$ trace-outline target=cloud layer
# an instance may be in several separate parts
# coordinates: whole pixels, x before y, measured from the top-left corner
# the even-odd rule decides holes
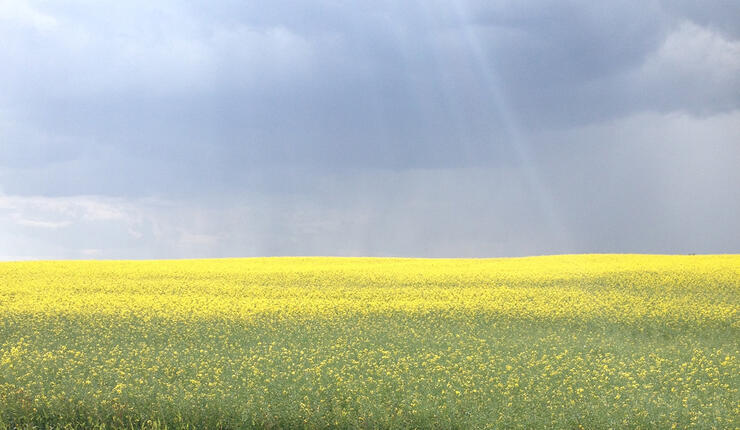
[[[0,180],[0,256],[117,258],[295,254],[481,256],[568,252],[739,252],[740,230],[736,168],[740,158],[740,8],[726,1],[690,2],[481,1],[383,2],[214,2],[206,8],[196,2],[32,2],[0,1]]]

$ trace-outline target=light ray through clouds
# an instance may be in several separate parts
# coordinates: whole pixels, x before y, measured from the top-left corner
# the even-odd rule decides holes
[[[522,132],[522,127],[518,122],[514,110],[509,107],[504,93],[502,89],[503,85],[496,71],[496,59],[489,56],[484,44],[475,30],[466,2],[461,0],[454,0],[452,3],[460,21],[463,25],[464,35],[471,53],[479,70],[479,74],[488,98],[494,104],[495,112],[505,127],[505,138],[503,143],[509,146],[513,150],[517,157],[529,187],[536,197],[536,201],[544,215],[546,222],[551,233],[560,234],[565,233],[564,225],[559,219],[552,193],[540,178],[529,143]],[[564,242],[568,242],[566,237]]]

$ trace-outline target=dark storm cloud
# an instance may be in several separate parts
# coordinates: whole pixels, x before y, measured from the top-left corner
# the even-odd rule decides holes
[[[223,2],[203,10],[195,3],[159,5],[24,4],[6,12],[3,49],[4,116],[10,119],[6,164],[25,158],[53,161],[77,157],[79,152],[109,146],[127,158],[198,163],[204,146],[220,147],[211,151],[225,169],[276,163],[403,168],[486,164],[513,158],[508,143],[513,127],[565,126],[624,115],[636,110],[724,110],[738,107],[737,80],[729,77],[701,84],[706,90],[688,97],[684,82],[700,78],[703,70],[660,69],[654,82],[642,69],[680,27],[675,17],[655,2],[614,3],[529,1],[525,2],[429,2],[404,4],[376,2],[347,5],[283,2]],[[731,68],[726,73],[736,72],[737,63],[706,66]],[[38,159],[36,147],[53,148]],[[60,150],[59,139],[77,142]],[[28,130],[36,134],[30,141],[20,137]],[[697,58],[686,58],[689,67]]]
[[[702,152],[689,141],[677,145],[673,129],[693,127],[705,134],[692,136],[725,156],[712,162],[738,158],[739,131],[731,125],[740,107],[740,9],[733,2],[645,1],[609,2],[529,0],[522,1],[338,2],[251,1],[187,2],[0,2],[0,196],[7,196],[5,212],[5,241],[27,251],[0,250],[8,255],[42,255],[51,238],[68,238],[54,243],[60,256],[103,249],[102,243],[80,243],[72,254],[63,245],[90,228],[118,246],[102,255],[168,256],[285,253],[440,255],[496,255],[593,250],[730,250],[740,228],[732,218],[717,218],[712,207],[732,207],[731,172],[723,166],[691,187],[674,170],[661,168],[665,150],[677,154],[672,160],[697,158]],[[93,203],[120,210],[121,218],[75,222]],[[704,209],[699,210],[681,195],[660,206],[661,196],[673,195],[680,187],[694,190]],[[692,233],[711,231],[706,247],[677,233],[683,216]],[[635,225],[625,224],[622,209],[640,204],[652,198]],[[594,166],[640,173],[613,184]],[[596,199],[604,188],[608,197],[591,209],[579,198]],[[632,154],[619,168],[603,160],[620,160],[620,154]]]

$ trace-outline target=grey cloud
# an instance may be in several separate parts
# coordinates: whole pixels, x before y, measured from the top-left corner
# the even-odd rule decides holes
[[[735,220],[740,213],[740,190],[732,184],[740,183],[740,174],[735,167],[740,161],[740,147],[737,143],[740,132],[740,115],[736,112],[703,119],[692,118],[684,114],[645,114],[607,123],[541,136],[549,142],[549,149],[539,162],[553,165],[544,174],[544,180],[553,189],[562,211],[560,219],[566,223],[565,230],[577,232],[576,248],[582,251],[615,252],[629,251],[658,253],[673,252],[692,253],[737,252],[740,241],[740,228]]]
[[[138,4],[85,6],[57,4],[26,8],[3,32],[3,70],[4,116],[39,135],[29,149],[22,136],[6,136],[6,164],[37,156],[32,146],[49,147],[48,157],[74,158],[82,147],[86,153],[113,145],[127,159],[158,159],[164,164],[181,156],[181,163],[197,163],[203,146],[219,146],[213,152],[223,154],[226,169],[238,169],[231,158],[250,166],[288,163],[324,166],[346,165],[399,168],[487,165],[517,161],[511,153],[512,128],[562,127],[605,120],[643,110],[712,112],[738,108],[738,62],[721,60],[697,66],[697,56],[660,57],[667,51],[682,52],[694,35],[682,38],[688,28],[707,46],[688,46],[688,52],[736,50],[738,45],[702,27],[684,27],[656,2],[625,4],[542,2],[445,2],[413,3],[403,7],[391,2],[348,6],[308,3],[220,3],[204,12],[195,4]]]
[[[696,115],[705,116],[737,109],[740,96],[740,40],[729,40],[705,28],[689,23],[683,23],[669,35],[655,54],[637,69],[628,75],[622,83],[623,92],[635,106],[664,112],[681,111]],[[711,104],[704,102],[711,100]]]
[[[565,131],[548,131],[533,137],[542,150],[530,160],[539,180],[533,180],[521,167],[406,169],[402,171],[375,169],[296,173],[286,169],[274,173],[288,178],[285,191],[221,191],[206,199],[181,198],[166,201],[82,196],[62,198],[7,196],[0,200],[0,219],[5,227],[0,255],[43,254],[66,258],[159,258],[282,255],[384,255],[442,257],[486,257],[577,252],[706,253],[739,251],[740,237],[740,191],[731,184],[740,183],[740,149],[736,143],[740,133],[738,113],[700,119],[681,114],[647,114]],[[33,221],[57,224],[35,225]]]
[[[664,9],[673,15],[686,20],[693,22],[698,25],[718,30],[726,37],[736,39],[740,37],[740,3],[728,0],[707,0],[699,2],[690,0],[664,0],[660,3]]]
[[[206,7],[197,2],[0,2],[0,188],[17,207],[0,209],[2,254],[13,256],[139,257],[304,254],[469,256],[591,251],[703,251],[736,249],[738,196],[731,184],[740,182],[727,160],[737,160],[740,132],[734,122],[740,109],[740,51],[734,2],[711,2],[441,1],[421,2],[356,2],[218,1]],[[90,201],[120,209],[122,218],[92,220],[87,213]]]
[[[552,86],[564,83],[575,84],[619,73],[625,69],[638,65],[652,52],[656,49],[669,30],[670,23],[655,2],[631,2],[614,4],[579,1],[525,1],[508,3],[493,7],[483,4],[471,21],[482,27],[482,43],[491,48],[492,61],[506,73],[508,81],[523,81],[530,85],[543,86]]]

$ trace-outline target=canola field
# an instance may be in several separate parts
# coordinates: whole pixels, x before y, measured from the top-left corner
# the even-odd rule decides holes
[[[614,428],[740,428],[740,256],[576,255],[507,259],[272,258],[162,261],[85,261],[0,263],[0,427],[135,428]]]

